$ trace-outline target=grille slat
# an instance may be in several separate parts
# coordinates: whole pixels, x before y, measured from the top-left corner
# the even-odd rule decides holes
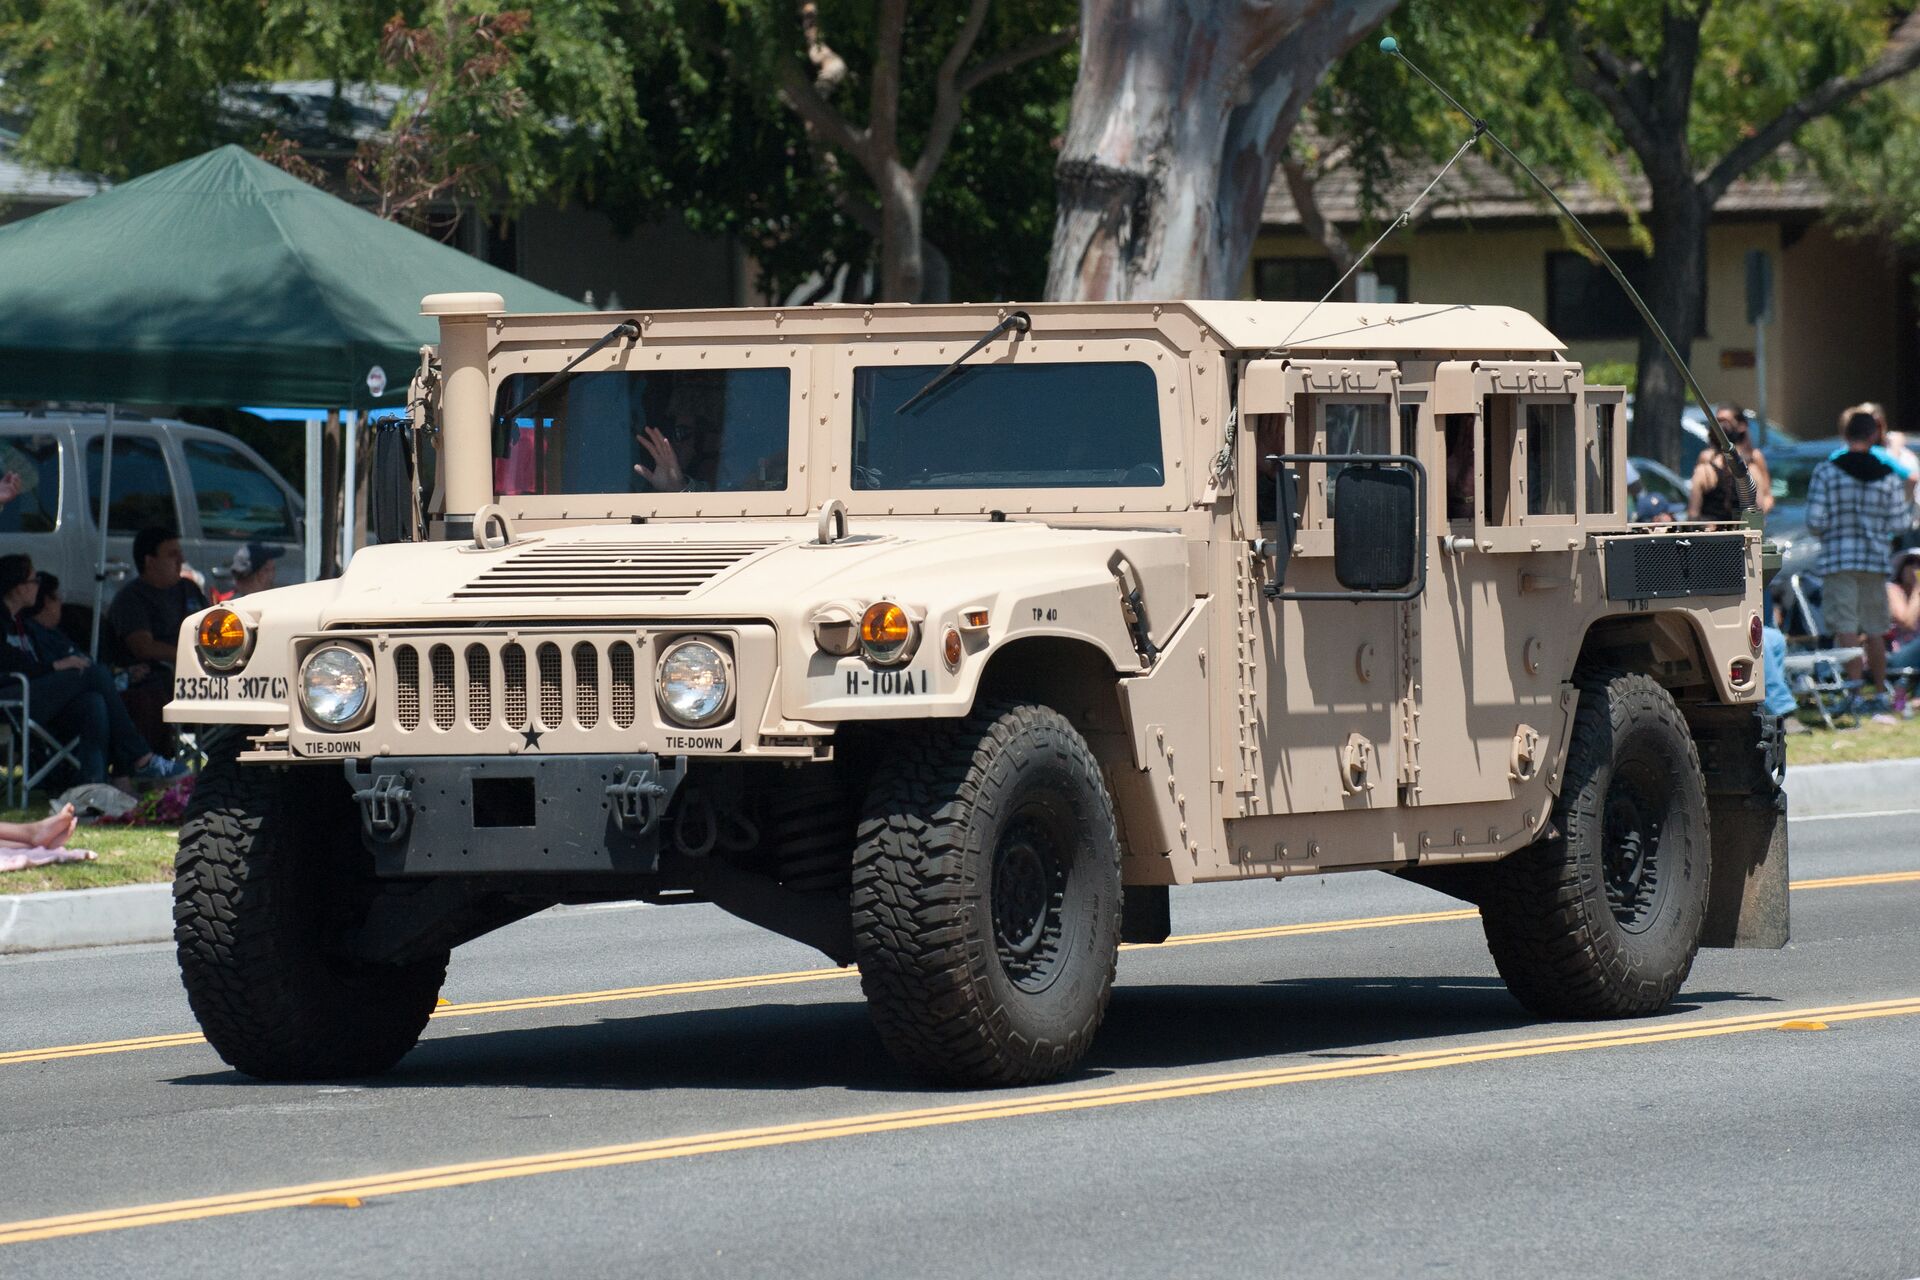
[[[467,674],[467,717],[469,725],[476,729],[489,728],[492,718],[491,657],[485,646],[477,643],[468,645],[466,652]]]
[[[435,644],[429,651],[431,674],[431,710],[434,727],[443,732],[450,731],[454,724],[454,663],[452,649],[447,644]]]
[[[558,646],[550,642],[539,644],[537,651],[539,674],[539,715],[542,728],[559,728],[564,722],[561,661]]]
[[[517,730],[526,728],[527,719],[526,657],[524,648],[516,643],[508,643],[501,651],[503,679],[503,718],[509,727]]]
[[[418,653],[411,645],[401,645],[395,649],[396,691],[396,717],[403,730],[412,731],[418,728],[420,721],[420,699]]]
[[[565,548],[530,548],[515,554],[479,574],[473,581],[453,593],[454,599],[609,596],[676,597],[692,594],[748,558],[779,544],[775,542],[740,541],[719,543],[627,543]]]
[[[623,729],[633,726],[636,712],[635,654],[633,646],[622,640],[611,645],[609,651],[611,717],[616,726]]]
[[[574,671],[575,717],[581,728],[592,729],[599,721],[599,653],[593,644],[583,641],[575,645],[572,652]]]

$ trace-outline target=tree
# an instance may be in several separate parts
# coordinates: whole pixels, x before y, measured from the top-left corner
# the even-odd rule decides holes
[[[1650,198],[1646,224],[1652,242],[1646,302],[1684,357],[1703,322],[1708,223],[1714,206],[1734,181],[1768,161],[1811,121],[1844,109],[1863,95],[1920,67],[1920,9],[1894,17],[1880,0],[1801,0],[1795,4],[1742,0],[1545,0],[1540,33],[1555,45],[1572,85],[1603,110],[1646,178]],[[1688,393],[1650,332],[1641,338],[1633,450],[1675,465],[1682,461],[1678,419]]]
[[[1105,299],[1231,296],[1239,291],[1272,175],[1302,110],[1328,67],[1395,8],[1391,0],[1082,0],[1080,73],[1058,172],[1059,202],[1049,266],[1048,297]]]

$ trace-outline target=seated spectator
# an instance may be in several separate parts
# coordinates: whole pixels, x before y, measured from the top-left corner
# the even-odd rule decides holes
[[[62,739],[78,737],[79,783],[106,782],[110,767],[137,780],[166,780],[187,772],[171,760],[153,752],[127,713],[108,670],[66,645],[64,651],[41,652],[34,640],[43,629],[34,626],[27,615],[37,598],[40,582],[27,555],[0,556],[0,609],[4,610],[7,643],[0,645],[0,670],[26,676],[33,719]]]
[[[129,581],[113,599],[105,621],[117,646],[117,660],[131,669],[125,700],[131,716],[149,742],[166,743],[173,739],[161,713],[171,696],[173,671],[180,631],[186,617],[206,607],[208,602],[198,586],[182,575],[184,559],[177,531],[157,526],[143,529],[134,538],[133,556],[137,577]]]
[[[1782,733],[1808,733],[1807,727],[1796,718],[1797,703],[1785,674],[1787,648],[1785,635],[1776,627],[1768,626],[1763,629],[1762,661],[1765,705],[1767,713],[1779,718]]]
[[[263,542],[247,542],[234,553],[230,566],[234,584],[232,590],[223,593],[217,590],[213,594],[214,602],[219,603],[274,588],[278,561],[285,549],[278,544]]]
[[[1890,671],[1920,670],[1920,548],[1909,547],[1897,554],[1892,578],[1887,585],[1889,624],[1888,640],[1890,651],[1888,662]]]

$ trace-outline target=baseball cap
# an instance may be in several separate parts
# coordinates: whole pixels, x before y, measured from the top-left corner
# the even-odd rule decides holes
[[[253,541],[245,544],[235,552],[230,567],[235,576],[249,576],[267,564],[282,557],[285,550],[280,544]]]

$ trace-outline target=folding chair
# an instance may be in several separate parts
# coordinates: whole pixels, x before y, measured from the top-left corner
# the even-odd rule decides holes
[[[1834,714],[1845,714],[1863,681],[1846,679],[1846,665],[1865,656],[1863,647],[1834,647],[1821,612],[1808,587],[1807,574],[1792,574],[1788,582],[1792,605],[1784,632],[1789,649],[1782,669],[1797,703],[1813,706],[1828,729],[1835,729]]]
[[[63,762],[78,768],[80,763],[77,755],[80,739],[78,735],[64,743],[46,727],[32,718],[29,680],[24,674],[13,672],[0,679],[0,726],[6,729],[3,760],[9,808],[19,809],[24,807],[33,789]],[[35,768],[36,742],[48,754]]]

